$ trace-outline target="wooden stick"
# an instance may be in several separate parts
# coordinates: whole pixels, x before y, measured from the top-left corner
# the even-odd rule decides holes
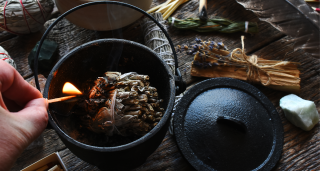
[[[207,0],[199,0],[199,19],[206,22],[208,18],[207,11]]]
[[[318,8],[312,7],[312,10],[313,8],[316,12],[320,13],[320,8]]]
[[[48,100],[48,103],[52,103],[57,102],[68,100],[73,98],[77,96],[67,96],[65,97],[57,98]]]

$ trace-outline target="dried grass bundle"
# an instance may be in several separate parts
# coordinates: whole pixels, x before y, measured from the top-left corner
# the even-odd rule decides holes
[[[245,53],[244,49],[243,36],[242,38],[242,49],[237,48],[230,52],[221,42],[217,43],[210,41],[205,42],[201,40],[197,39],[198,43],[199,44],[193,45],[192,50],[187,52],[187,54],[194,54],[194,60],[192,64],[191,73],[192,76],[213,78],[218,77],[228,77],[243,80],[254,83],[259,83],[263,85],[275,89],[299,94],[300,90],[300,77],[299,79],[300,72],[298,68],[299,64],[300,63],[285,61],[267,60],[262,58],[258,58],[256,55],[248,56]],[[182,48],[188,49],[187,46]]]
[[[0,28],[14,34],[27,34],[36,32],[40,30],[43,26],[43,25],[47,20],[49,18],[54,6],[53,0],[0,0]]]

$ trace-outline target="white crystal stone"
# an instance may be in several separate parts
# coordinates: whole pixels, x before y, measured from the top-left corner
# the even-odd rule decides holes
[[[280,99],[280,106],[283,110],[287,119],[293,124],[298,127],[299,127],[304,130],[307,131],[311,130],[319,121],[319,115],[315,105],[313,101],[305,100],[293,94],[290,94]]]

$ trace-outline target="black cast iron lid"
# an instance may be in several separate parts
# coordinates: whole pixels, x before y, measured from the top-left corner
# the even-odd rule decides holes
[[[177,143],[184,156],[194,168],[201,171],[206,170],[232,171],[237,170],[271,170],[275,165],[279,159],[282,152],[283,144],[283,127],[278,113],[273,105],[266,96],[253,86],[247,83],[238,80],[227,78],[217,78],[206,80],[192,87],[182,98],[176,108],[174,119],[174,131]]]

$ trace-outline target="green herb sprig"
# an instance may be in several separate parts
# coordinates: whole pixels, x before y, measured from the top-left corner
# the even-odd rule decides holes
[[[246,30],[245,26],[246,22],[240,21],[242,22],[234,22],[230,20],[222,18],[215,18],[209,19],[205,22],[202,21],[198,18],[194,18],[180,19],[174,18],[174,22],[172,17],[169,17],[168,20],[169,24],[173,25],[175,28],[180,29],[190,29],[199,32],[212,32],[214,31],[224,33],[226,33],[245,32]],[[258,32],[258,24],[255,22],[248,22],[248,24],[247,33],[251,33],[253,34]]]

